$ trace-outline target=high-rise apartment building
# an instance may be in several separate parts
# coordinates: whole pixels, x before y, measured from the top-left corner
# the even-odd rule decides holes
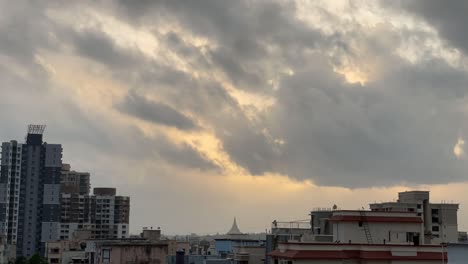
[[[68,164],[62,164],[62,146],[58,144],[49,144],[43,141],[44,125],[29,125],[25,143],[19,143],[14,140],[2,143],[0,175],[0,235],[4,235],[8,244],[16,245],[16,256],[30,256],[36,253],[44,253],[44,246],[45,242],[71,239],[74,231],[79,230],[89,231],[91,238],[99,239],[116,238],[125,238],[129,236],[129,221],[130,199],[124,196],[116,196],[116,188],[94,188],[94,195],[90,195],[90,173],[73,171]]]
[[[82,172],[72,171],[70,164],[63,164],[61,172],[60,206],[61,215],[60,238],[62,240],[71,240],[75,230],[86,228],[90,220],[90,199],[89,195],[90,187],[90,174],[87,172]]]
[[[60,180],[62,164],[62,147],[58,144],[46,144],[43,140],[44,125],[29,125],[25,143],[20,143],[13,141],[2,143],[0,182],[0,229],[7,237],[7,243],[16,244],[17,256],[30,256],[43,250],[45,242],[59,239],[60,219]]]
[[[116,196],[116,188],[94,188],[94,195],[90,197],[91,206],[91,210],[90,214],[91,218],[91,223],[90,227],[92,231],[92,238],[98,239],[119,238],[125,238],[129,237],[129,221],[130,201],[129,197],[123,196]]]
[[[60,240],[69,240],[73,238],[73,232],[80,230],[88,230],[92,239],[104,239],[127,238],[129,235],[129,219],[130,201],[129,197],[123,196],[116,196],[116,188],[94,188],[94,195],[76,193],[61,193],[61,217]]]

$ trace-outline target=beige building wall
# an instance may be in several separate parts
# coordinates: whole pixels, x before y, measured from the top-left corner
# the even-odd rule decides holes
[[[130,263],[135,264],[159,264],[166,263],[166,259],[168,254],[168,248],[167,244],[156,245],[125,245],[103,246],[98,248],[98,252],[99,256],[97,264],[126,264]]]
[[[426,246],[416,246],[378,245],[380,246],[365,245],[327,244],[329,245],[323,244],[303,243],[288,243],[279,245],[279,251],[284,252],[291,251],[293,256],[299,252],[304,251],[318,251],[322,252],[331,251],[336,252],[336,254],[340,254],[340,252],[352,251],[373,252],[371,251],[384,252],[389,252],[389,254],[393,256],[410,257],[417,257],[418,255],[428,253],[442,256],[442,247]],[[376,260],[368,259],[364,260],[348,259],[338,259],[330,260],[322,258],[320,259],[298,259],[280,258],[272,263],[283,264],[339,264],[409,264],[429,264],[442,263],[442,259],[428,260],[423,260],[419,259],[411,260],[399,260],[393,259],[393,261],[389,255],[384,254],[384,259]]]
[[[431,212],[431,230],[433,236],[432,243],[436,244],[441,243],[458,243],[458,222],[457,217],[458,205],[450,204],[430,204]]]
[[[247,259],[249,264],[261,264],[265,263],[266,254],[266,250],[265,247],[259,246],[246,246],[242,247],[234,247],[233,252],[234,250],[234,259],[237,260],[242,260],[243,256]],[[241,255],[239,258],[237,257]]]
[[[353,211],[334,211],[331,219],[333,234],[333,242],[339,241],[342,243],[353,243],[368,244],[365,230],[366,224],[370,232],[373,244],[413,244],[413,236],[419,236],[419,244],[423,244],[424,226],[420,217],[414,212],[403,212],[399,213],[395,212]],[[408,241],[408,236],[411,239]]]
[[[407,244],[407,239],[406,234],[409,232],[422,234],[422,224],[418,223],[368,223],[370,232],[372,237],[373,243],[378,244],[383,244],[384,242],[390,244]],[[334,238],[333,241],[339,241],[342,243],[347,243],[350,241],[353,243],[360,243],[364,244],[368,243],[363,226],[359,226],[359,222],[338,222],[333,224],[333,234]]]

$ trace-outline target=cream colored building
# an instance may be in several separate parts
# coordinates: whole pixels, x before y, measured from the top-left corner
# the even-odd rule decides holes
[[[265,263],[265,256],[266,258],[265,252],[265,247],[263,246],[243,246],[241,247],[235,247],[233,248],[234,254],[234,259],[235,263],[261,264]]]
[[[408,212],[382,212],[360,211],[334,211],[331,218],[329,219],[332,230],[333,242],[340,243],[367,244],[397,244],[418,245],[423,244],[423,223],[421,218],[416,213]]]
[[[398,245],[377,245],[355,244],[313,243],[305,243],[301,242],[293,243],[289,243],[279,244],[278,248],[268,255],[273,258],[273,263],[278,264],[345,264],[406,264],[417,263],[432,264],[447,263],[447,254],[442,251],[442,247],[430,245],[422,246]]]
[[[165,263],[168,255],[168,243],[164,241],[134,240],[118,240],[114,241],[110,240],[108,241],[88,241],[86,249],[89,259],[89,264],[102,264],[106,263],[117,264],[126,264],[130,263],[135,264],[160,264]]]
[[[311,211],[310,227],[309,231],[301,229],[288,230],[283,228],[280,235],[273,231],[267,244],[270,253],[266,263],[284,264],[303,263],[400,263],[447,263],[443,245],[447,242],[457,242],[459,237],[457,222],[458,204],[434,203],[429,203],[429,192],[421,191],[399,192],[399,199],[395,202],[370,204],[371,210],[338,210],[336,205],[331,209],[325,209]],[[279,239],[286,238],[285,234],[290,234],[289,239]],[[276,228],[277,223],[273,222]]]
[[[458,242],[458,225],[457,216],[459,205],[454,203],[448,203],[444,202],[440,203],[430,203],[430,193],[427,191],[408,191],[398,193],[398,200],[394,202],[374,203],[369,205],[372,211],[402,212],[414,212],[423,219],[424,227],[424,244],[454,243]]]

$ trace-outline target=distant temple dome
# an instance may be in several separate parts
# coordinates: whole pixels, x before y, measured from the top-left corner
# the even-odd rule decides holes
[[[235,217],[234,220],[233,224],[231,228],[228,232],[227,235],[243,235],[243,234],[238,227],[237,222]]]

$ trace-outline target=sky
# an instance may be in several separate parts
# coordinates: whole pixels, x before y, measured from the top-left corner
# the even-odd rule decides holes
[[[270,228],[271,222],[307,219],[310,210],[319,207],[361,208],[372,202],[396,200],[399,190],[430,190],[433,202],[460,202],[459,228],[468,230],[468,162],[466,141],[468,137],[468,35],[464,33],[468,22],[466,1],[415,0],[411,1],[357,1],[249,0],[229,1],[209,0],[187,1],[180,0],[18,1],[0,0],[0,140],[24,140],[27,124],[46,124],[45,141],[64,144],[63,158],[74,170],[91,172],[92,187],[115,186],[119,194],[131,196],[131,231],[136,234],[143,227],[159,227],[167,234],[210,234],[227,232],[236,216],[242,232],[260,232]]]

